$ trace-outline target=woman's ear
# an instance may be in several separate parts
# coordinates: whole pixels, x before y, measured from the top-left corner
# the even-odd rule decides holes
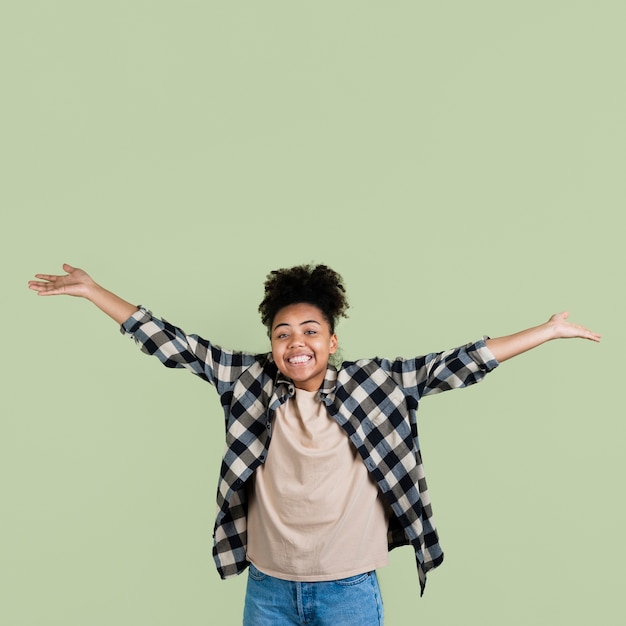
[[[338,346],[338,340],[337,336],[334,332],[331,336],[330,341],[330,347],[329,352],[330,354],[334,354],[337,350]]]

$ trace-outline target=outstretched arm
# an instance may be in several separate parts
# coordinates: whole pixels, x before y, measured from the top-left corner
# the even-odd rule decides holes
[[[530,328],[514,334],[487,340],[486,344],[498,361],[502,362],[538,346],[550,340],[562,338],[582,338],[597,342],[600,342],[600,335],[580,325],[567,322],[568,312],[562,312],[551,316],[548,321],[538,326]]]
[[[85,298],[94,304],[120,325],[137,311],[138,307],[124,300],[115,294],[105,289],[94,281],[87,273],[80,269],[64,263],[63,269],[67,274],[59,275],[38,274],[34,277],[39,280],[31,280],[28,284],[29,288],[37,292],[39,296],[67,295]]]

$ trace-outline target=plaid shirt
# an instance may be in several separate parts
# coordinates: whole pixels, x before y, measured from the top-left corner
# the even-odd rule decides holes
[[[424,396],[478,382],[499,363],[482,340],[452,350],[409,359],[367,359],[344,363],[337,369],[329,365],[319,396],[330,414],[347,434],[392,510],[388,535],[389,549],[408,544],[414,547],[422,594],[426,581],[426,572],[442,563],[443,556],[435,526],[421,458],[416,417],[419,399]],[[293,383],[281,375],[270,354],[251,354],[223,349],[195,335],[187,335],[180,329],[141,308],[121,326],[122,333],[133,337],[144,353],[156,356],[166,367],[177,368],[184,367],[216,387],[226,418],[226,450],[222,462],[218,487],[213,554],[220,577],[226,578],[242,573],[249,564],[246,558],[247,520],[246,483],[257,467],[265,461],[271,439],[272,419],[276,409],[295,394]]]

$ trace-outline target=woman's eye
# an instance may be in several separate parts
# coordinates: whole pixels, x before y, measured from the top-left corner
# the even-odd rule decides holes
[[[314,330],[309,330],[305,331],[305,334],[316,334],[316,331]]]

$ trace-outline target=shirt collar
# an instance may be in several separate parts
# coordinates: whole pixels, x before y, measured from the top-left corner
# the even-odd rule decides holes
[[[335,390],[338,372],[335,366],[328,363],[326,374],[323,382],[319,390],[320,399],[322,399],[333,392]],[[295,392],[295,387],[292,380],[282,374],[277,367],[277,371],[275,381],[276,385],[287,385],[289,396],[293,396]]]
[[[324,397],[330,394],[335,391],[338,372],[336,368],[332,365],[328,364],[325,378],[320,389],[320,395]]]

